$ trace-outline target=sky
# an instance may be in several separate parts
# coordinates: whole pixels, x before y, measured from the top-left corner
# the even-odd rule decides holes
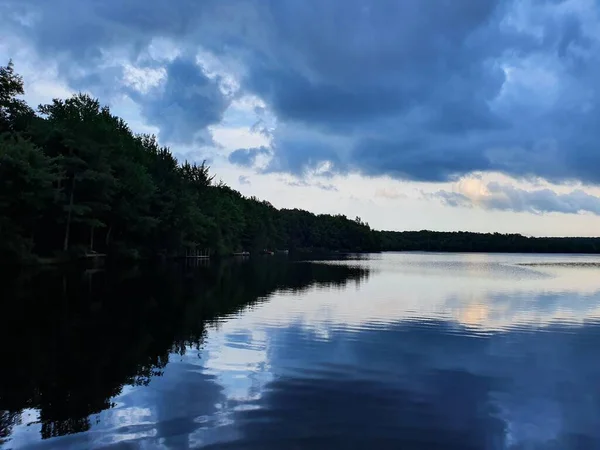
[[[451,230],[514,232],[530,235],[600,235],[600,129],[600,10],[598,0],[201,0],[0,0],[0,64],[12,58],[17,72],[24,76],[27,101],[36,106],[78,92],[88,92],[128,122],[134,132],[153,133],[182,161],[207,161],[218,178],[247,195],[270,201],[274,206],[361,217],[374,228],[394,230]]]

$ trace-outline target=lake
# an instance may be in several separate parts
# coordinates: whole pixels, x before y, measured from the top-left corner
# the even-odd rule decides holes
[[[34,274],[3,272],[1,294],[0,448],[22,449],[389,449],[600,449],[600,257],[581,255],[540,255],[385,253],[303,263],[278,256],[212,264],[78,271],[45,271]]]

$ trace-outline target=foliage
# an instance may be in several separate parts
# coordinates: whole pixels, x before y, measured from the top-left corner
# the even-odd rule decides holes
[[[24,94],[24,87],[22,78],[18,75],[14,73],[14,68],[11,60],[5,67],[0,67],[0,133],[17,130],[22,128],[24,119],[32,116],[33,112],[26,104],[23,100],[17,98],[18,95]]]
[[[0,136],[0,203],[0,254],[0,258],[20,260],[29,256],[35,237],[40,231],[36,225],[46,205],[52,202],[52,184],[56,177],[54,161],[43,153],[29,141],[23,139],[18,135],[5,134]]]
[[[424,230],[409,232],[383,231],[379,232],[382,249],[392,251],[424,251],[447,252],[481,252],[532,253],[600,253],[600,238],[556,238],[546,237],[542,238],[528,237],[516,234],[457,232],[437,232]]]
[[[153,136],[133,134],[125,122],[88,95],[78,94],[66,100],[56,99],[50,104],[39,106],[37,114],[17,96],[24,94],[23,82],[10,64],[0,69],[0,231],[0,260],[14,262],[28,261],[35,257],[58,257],[89,252],[103,253],[111,257],[134,257],[175,256],[198,250],[215,254],[226,254],[236,251],[259,251],[265,249],[312,249],[366,251],[378,250],[378,236],[366,223],[341,216],[317,215],[298,210],[278,210],[268,203],[246,197],[221,183],[216,184],[206,165],[187,162],[180,164],[167,147],[161,147]]]

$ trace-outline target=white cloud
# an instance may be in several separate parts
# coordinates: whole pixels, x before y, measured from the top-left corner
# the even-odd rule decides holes
[[[518,212],[527,212],[536,214],[553,213],[575,214],[584,213],[589,213],[600,216],[600,196],[593,194],[590,188],[587,193],[580,185],[575,189],[565,192],[560,192],[553,189],[551,185],[535,189],[529,189],[517,186],[512,183],[505,183],[494,181],[485,181],[481,178],[466,177],[462,179],[453,186],[453,191],[441,190],[429,195],[438,198],[450,206],[475,206],[489,210],[498,210]]]
[[[225,127],[219,125],[210,127],[210,131],[214,141],[217,145],[228,152],[242,148],[250,148],[263,146],[267,147],[269,146],[269,142],[268,138],[261,134],[253,131],[246,127]]]
[[[132,87],[143,94],[148,92],[151,89],[157,87],[166,76],[166,70],[163,68],[139,68],[129,64],[125,64],[124,67],[124,74],[123,81],[124,85]]]

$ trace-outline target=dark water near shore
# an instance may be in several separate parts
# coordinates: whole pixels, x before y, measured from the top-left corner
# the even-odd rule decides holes
[[[296,262],[276,258],[194,267],[173,266],[160,268],[2,275],[1,299],[0,448],[115,449],[192,449],[196,448],[267,449],[561,449],[600,449],[600,257],[555,255],[421,254],[371,255],[336,261]]]

